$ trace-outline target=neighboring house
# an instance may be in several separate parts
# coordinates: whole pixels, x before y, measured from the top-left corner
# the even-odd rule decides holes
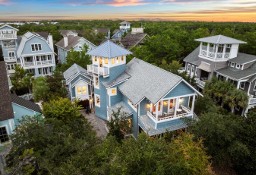
[[[64,63],[66,60],[67,55],[70,50],[72,49],[75,51],[82,51],[82,50],[85,44],[88,48],[88,51],[94,48],[95,46],[95,45],[86,39],[82,37],[78,36],[78,34],[76,31],[62,30],[60,31],[63,37],[60,41],[55,44],[57,46],[58,54],[58,60],[62,63]]]
[[[109,39],[110,37],[110,29],[106,28],[94,28],[93,30],[96,35],[101,34],[99,35],[104,35],[106,39]]]
[[[6,67],[3,57],[0,54],[0,69],[1,73],[0,80],[0,129],[0,144],[9,141],[9,137],[13,132],[15,128],[19,123],[19,120],[24,116],[33,116],[41,113],[39,106],[34,103],[21,98],[15,95],[10,93],[8,83]]]
[[[93,88],[92,77],[91,75],[87,73],[87,70],[76,64],[73,64],[72,66],[63,73],[65,79],[66,85],[68,89],[71,99],[72,100],[78,99],[79,100],[88,100],[92,101],[93,95]]]
[[[32,73],[35,77],[47,75],[51,75],[55,67],[55,55],[53,45],[53,40],[52,36],[46,32],[38,32],[36,33],[28,32],[22,36],[17,36],[18,29],[16,29],[8,25],[3,25],[5,26],[0,27],[0,39],[3,50],[4,59],[7,65],[8,73],[13,75],[14,71],[15,65],[18,64],[25,69]]]
[[[137,137],[140,128],[150,136],[165,133],[163,132],[181,129],[187,126],[181,118],[187,117],[192,119],[194,116],[194,106],[195,98],[199,93],[183,79],[176,75],[136,58],[135,58],[126,65],[126,56],[132,53],[131,52],[119,46],[109,40],[87,53],[92,56],[92,65],[88,65],[87,71],[93,73],[94,91],[95,111],[95,115],[105,120],[110,120],[112,111],[116,111],[120,106],[122,111],[126,113],[131,124],[133,136]]]
[[[36,77],[48,75],[52,75],[56,65],[55,62],[55,55],[53,45],[53,40],[52,35],[51,35],[46,32],[37,32],[39,33],[26,32],[21,38],[17,52],[17,64],[19,64],[26,70],[27,70],[31,73]]]
[[[0,27],[0,44],[2,47],[3,54],[4,58],[4,60],[6,63],[6,64],[8,71],[9,74],[14,73],[14,68],[17,63],[17,52],[18,46],[17,35],[18,29],[8,25],[4,25]]]
[[[200,42],[200,46],[197,48],[184,59],[185,65],[185,69],[188,75],[195,77],[197,85],[199,89],[203,89],[205,85],[205,82],[215,76],[219,79],[225,80],[230,82],[235,85],[237,89],[241,89],[247,93],[249,97],[249,103],[247,108],[245,112],[250,108],[256,106],[256,56],[243,53],[239,53],[239,44],[245,44],[245,42],[235,39],[221,35],[208,37],[195,40]]]
[[[131,33],[128,33],[125,37],[121,39],[121,44],[126,48],[130,50],[131,49],[138,45],[143,44],[145,39],[148,35],[144,33],[144,29],[142,28],[132,28],[132,29]]]
[[[129,31],[131,27],[131,23],[126,21],[124,21],[120,23],[120,28],[119,26],[120,30],[121,30],[125,32],[128,32]]]
[[[125,32],[123,30],[117,29],[116,30],[115,29],[111,38],[113,41],[120,41]]]

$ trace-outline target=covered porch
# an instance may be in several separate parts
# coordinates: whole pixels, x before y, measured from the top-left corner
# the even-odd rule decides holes
[[[175,119],[183,117],[187,115],[193,115],[195,99],[195,94],[191,95],[183,96],[171,98],[164,98],[160,100],[157,104],[148,104],[149,111],[147,111],[147,116],[148,116],[154,120],[158,121],[162,121],[170,119]]]

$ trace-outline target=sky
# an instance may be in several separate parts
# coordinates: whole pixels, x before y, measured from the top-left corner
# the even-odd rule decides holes
[[[0,20],[13,20],[17,21],[22,20],[53,20],[64,19],[68,20],[83,19],[112,19],[135,20],[145,19],[150,20],[194,21],[217,21],[223,22],[227,21],[250,22],[256,22],[256,0],[0,0]]]

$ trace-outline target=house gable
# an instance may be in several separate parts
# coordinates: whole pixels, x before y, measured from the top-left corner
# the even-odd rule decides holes
[[[170,98],[180,96],[191,94],[196,94],[195,90],[188,86],[185,82],[181,81],[178,85],[171,90],[164,98]]]

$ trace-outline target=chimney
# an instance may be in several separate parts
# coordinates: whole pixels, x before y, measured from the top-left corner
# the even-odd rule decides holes
[[[53,38],[51,34],[49,34],[48,37],[48,42],[52,50],[53,51],[54,51],[53,40]]]
[[[0,121],[2,121],[14,118],[14,116],[12,106],[10,93],[9,89],[7,73],[6,66],[5,62],[3,61],[2,48],[0,45],[0,73],[1,71],[0,80],[0,116]]]
[[[68,45],[68,38],[65,34],[64,39],[64,47],[67,47]]]

